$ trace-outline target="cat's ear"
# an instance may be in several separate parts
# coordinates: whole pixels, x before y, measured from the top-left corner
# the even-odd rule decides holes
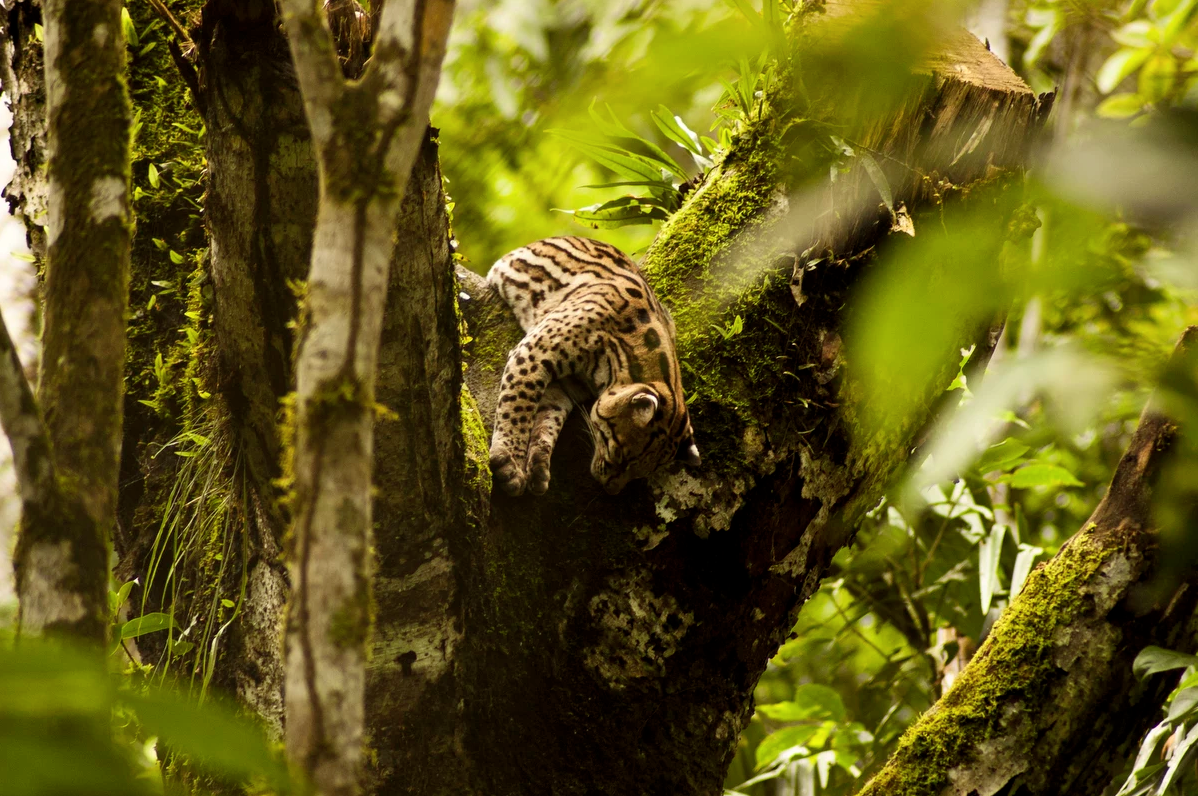
[[[646,426],[651,422],[657,411],[659,403],[658,397],[652,393],[644,392],[636,395],[632,398],[630,403],[633,421],[639,425]]]
[[[676,454],[676,458],[685,464],[692,467],[697,467],[701,465],[701,458],[692,432],[682,442],[679,447]]]

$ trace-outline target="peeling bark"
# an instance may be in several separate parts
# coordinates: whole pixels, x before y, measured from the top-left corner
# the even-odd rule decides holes
[[[129,191],[129,101],[123,77],[124,53],[119,0],[46,0],[45,45],[48,131],[48,206],[44,352],[37,396],[44,411],[60,499],[42,507],[26,501],[15,559],[21,632],[63,631],[104,643],[107,635],[108,554],[115,517],[120,446],[130,234]]]
[[[862,796],[934,794],[1096,794],[1108,787],[1158,716],[1159,705],[1175,684],[1163,677],[1139,682],[1131,667],[1136,654],[1148,644],[1187,651],[1194,650],[1198,593],[1192,575],[1161,590],[1158,528],[1152,516],[1152,495],[1163,466],[1175,455],[1178,426],[1149,404],[1104,497],[1082,529],[1064,545],[1053,560],[1037,568],[950,691],[908,731],[884,769],[861,792]],[[1175,364],[1192,368],[1198,343],[1198,328],[1190,327],[1174,355]]]

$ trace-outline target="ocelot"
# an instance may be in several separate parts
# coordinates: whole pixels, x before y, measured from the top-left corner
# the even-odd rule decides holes
[[[549,485],[551,452],[572,405],[571,385],[581,384],[587,396],[595,398],[588,415],[594,446],[591,473],[611,495],[619,492],[631,479],[644,477],[676,458],[696,467],[701,462],[683,395],[673,323],[632,260],[612,245],[580,237],[559,237],[537,241],[505,255],[492,266],[487,277],[513,311],[527,335],[509,354],[500,387],[489,460],[496,485],[511,495],[544,493]]]

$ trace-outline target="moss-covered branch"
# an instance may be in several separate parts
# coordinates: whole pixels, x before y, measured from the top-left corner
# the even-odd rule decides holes
[[[1144,414],[1103,499],[1087,522],[1050,562],[1037,568],[952,688],[905,736],[883,770],[861,792],[861,796],[910,796],[953,793],[1093,794],[1103,792],[1153,721],[1161,701],[1172,685],[1160,681],[1141,684],[1134,678],[1131,665],[1137,653],[1149,644],[1190,650],[1194,648],[1193,613],[1198,600],[1192,583],[1170,584],[1155,580],[1160,570],[1158,529],[1151,512],[1153,490],[1164,464],[1174,453],[1178,427],[1151,404]],[[1179,346],[1173,362],[1185,363],[1198,347],[1198,328],[1190,328]]]

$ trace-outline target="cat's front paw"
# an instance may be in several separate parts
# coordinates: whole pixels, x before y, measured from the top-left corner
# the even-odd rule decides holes
[[[527,477],[518,460],[506,448],[493,444],[490,454],[490,463],[493,485],[498,487],[510,496],[519,496],[524,492]]]
[[[547,490],[550,480],[550,461],[552,450],[552,443],[546,445],[534,443],[530,449],[528,465],[528,471],[527,490],[534,495],[543,495]]]

